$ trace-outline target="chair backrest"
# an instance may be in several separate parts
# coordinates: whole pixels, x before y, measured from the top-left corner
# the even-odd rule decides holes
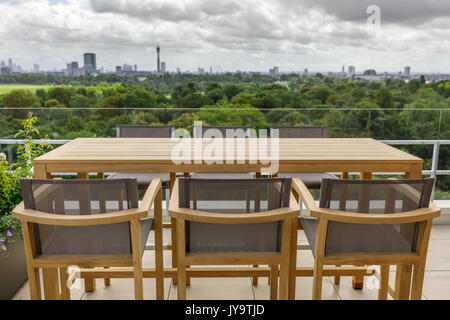
[[[174,125],[124,125],[118,124],[116,127],[116,133],[118,138],[172,138],[174,130]]]
[[[55,180],[21,179],[20,182],[25,209],[30,209],[52,214],[69,215],[95,215],[134,208],[138,208],[138,192],[136,179],[92,180]],[[130,223],[117,223],[108,225],[88,226],[56,226],[40,224],[34,224],[38,253],[43,254],[116,254],[131,253]]]
[[[228,214],[246,213],[251,214],[280,208],[289,207],[291,184],[291,179],[242,179],[218,180],[179,178],[179,207],[209,212]],[[279,252],[281,247],[281,222],[275,222],[256,224],[234,224],[230,225],[193,222],[186,221],[186,252]]]
[[[273,125],[270,126],[271,136],[273,136],[272,132],[276,129],[279,130],[279,138],[327,138],[327,126],[281,126]]]
[[[319,207],[333,209],[350,212],[386,215],[405,212],[429,206],[434,179],[403,180],[355,180],[323,179],[321,190]],[[364,225],[329,221],[326,239],[326,252],[330,253],[347,252],[415,252],[417,243],[419,224],[418,222],[394,225],[390,224],[370,224]]]
[[[206,138],[217,137],[217,136],[225,138],[247,138],[251,137],[251,126],[201,126],[193,125],[193,138]]]

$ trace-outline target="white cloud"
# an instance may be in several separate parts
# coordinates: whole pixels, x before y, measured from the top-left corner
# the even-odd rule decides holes
[[[266,70],[280,60],[280,69],[339,70],[342,64],[352,64],[360,68],[376,68],[380,70],[401,70],[404,64],[411,64],[414,70],[431,71],[448,68],[446,54],[450,46],[450,6],[448,2],[408,0],[391,1],[385,0],[372,1],[360,0],[277,0],[263,1],[253,0],[224,2],[201,0],[160,1],[156,0],[29,0],[4,1],[0,0],[0,32],[1,60],[11,57],[26,68],[37,62],[44,68],[63,68],[67,62],[81,60],[83,51],[95,51],[98,56],[98,64],[111,69],[124,63],[139,65],[140,69],[152,70],[156,68],[155,46],[159,43],[162,49],[162,60],[167,62],[169,71],[178,68],[194,70],[199,66],[204,67],[224,65],[231,60],[234,64],[228,70]],[[382,29],[375,32],[365,26],[367,2],[378,2],[382,9]],[[420,23],[420,29],[413,24]]]

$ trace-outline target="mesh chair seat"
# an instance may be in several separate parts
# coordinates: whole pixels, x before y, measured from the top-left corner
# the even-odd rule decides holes
[[[317,189],[321,187],[322,181],[324,179],[338,179],[338,177],[332,174],[327,172],[323,173],[317,172],[319,173],[311,172],[294,172],[290,173],[278,173],[278,177],[283,178],[298,178],[309,188]]]
[[[196,179],[252,179],[254,178],[252,174],[250,173],[192,173],[191,178]]]
[[[179,178],[179,207],[203,211],[231,214],[246,213],[248,214],[281,208],[289,207],[291,179],[239,179],[233,180],[203,179],[195,179]],[[281,225],[278,221],[274,222],[254,224],[216,224],[190,221],[186,221],[186,252],[279,252],[281,247]]]
[[[151,173],[115,173],[107,177],[109,178],[106,179],[125,179],[136,178],[137,180],[137,184],[139,188],[146,188],[150,184],[152,180],[156,178],[160,178],[161,179],[163,183],[163,187],[168,187],[170,180],[170,173],[149,172]]]
[[[365,225],[346,223],[338,223],[336,228],[331,228],[330,231],[332,239],[338,239],[338,241],[333,241],[333,243],[327,242],[325,252],[388,252],[406,252],[411,251],[411,243],[405,239],[393,225]],[[317,219],[298,218],[304,230],[307,239],[313,254],[315,254],[315,248],[317,232]],[[329,222],[330,226],[335,222]]]
[[[125,246],[129,241],[130,237],[129,227],[129,223],[120,223],[116,224],[104,225],[97,226],[71,227],[58,227],[52,232],[50,238],[46,240],[42,247],[42,251],[46,254],[65,254],[73,252],[77,254],[125,254],[129,253],[129,247]],[[141,242],[141,254],[143,255],[149,235],[154,219],[146,219],[140,221]],[[93,241],[93,239],[98,239],[99,235],[102,241]],[[110,245],[105,246],[106,242]]]

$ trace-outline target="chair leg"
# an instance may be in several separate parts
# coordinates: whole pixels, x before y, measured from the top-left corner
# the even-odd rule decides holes
[[[172,251],[171,249],[172,257],[172,268],[177,268],[177,246],[176,242],[177,234],[177,229],[176,225],[177,223],[175,219],[171,218],[171,241]],[[175,276],[173,276],[172,281],[173,285],[177,285],[178,278],[175,274]]]
[[[409,300],[410,298],[411,280],[411,276],[412,266],[410,265],[397,265],[396,275],[395,282],[395,295],[394,299],[399,300]]]
[[[352,283],[353,289],[358,290],[362,290],[364,286],[364,276],[362,275],[358,275],[353,277]]]
[[[389,265],[381,265],[380,268],[380,277],[379,281],[380,285],[379,289],[378,298],[380,300],[387,300],[388,291],[389,283]]]
[[[271,265],[270,278],[269,276],[270,282],[270,299],[273,300],[277,300],[278,284],[278,265]]]
[[[258,284],[258,277],[253,277],[252,280],[252,284],[255,286],[259,285]],[[257,265],[253,265],[253,267],[257,268],[259,266]]]
[[[28,279],[29,284],[30,296],[31,300],[41,300],[42,298],[41,292],[40,279],[39,268],[35,268],[28,266],[27,265]]]
[[[43,277],[44,295],[46,300],[59,300],[61,295],[60,294],[59,285],[58,268],[57,268],[51,267],[53,268],[44,268],[42,269]]]
[[[64,300],[69,300],[71,299],[70,294],[70,290],[67,285],[68,276],[67,269],[68,268],[60,268],[59,270],[61,294],[61,299]]]
[[[95,278],[86,278],[85,280],[84,278],[85,287],[85,291],[88,292],[94,292],[96,289],[96,285]]]
[[[289,265],[288,298],[290,300],[295,300],[296,275],[297,259],[297,249],[298,227],[298,219],[294,219],[291,228],[292,228],[289,254],[290,254],[289,261],[290,267]]]
[[[323,269],[323,265],[317,261],[319,260],[317,259],[316,258],[315,263],[313,279],[313,292],[312,299],[315,300],[321,300],[322,286]]]
[[[163,251],[163,232],[162,209],[162,193],[160,189],[154,202],[154,206],[155,220],[154,219],[155,228],[154,232],[155,238],[155,261],[156,279],[155,277],[156,285],[156,300],[164,300],[164,274]]]
[[[334,277],[334,284],[339,285],[340,283],[340,279],[342,278],[338,275]],[[342,265],[336,265],[336,267],[340,267]]]
[[[186,286],[190,286],[191,280],[190,275],[189,277],[186,273]],[[186,268],[189,268],[190,266],[191,265],[186,265]]]
[[[106,286],[110,286],[111,283],[110,278],[104,278],[104,285]],[[109,269],[109,267],[105,267],[104,269]]]
[[[179,245],[179,249],[176,255],[177,261],[176,261],[178,272],[178,300],[186,300],[186,274],[185,251],[185,221],[176,219],[176,225],[177,229],[176,242],[178,247]]]
[[[424,277],[425,266],[425,262],[420,262],[418,265],[414,266],[412,283],[411,296],[411,300],[421,300],[422,296],[423,285]]]
[[[170,191],[169,189],[165,189],[165,198],[167,215],[169,215],[169,211],[170,195]]]

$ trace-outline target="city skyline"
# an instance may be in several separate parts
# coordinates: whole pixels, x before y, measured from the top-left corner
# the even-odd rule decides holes
[[[386,1],[346,0],[338,7],[332,0],[266,1],[259,5],[253,0],[215,4],[199,0],[162,1],[150,0],[125,0],[118,2],[98,0],[13,0],[0,0],[0,10],[2,17],[0,24],[0,37],[2,41],[2,60],[11,57],[25,70],[33,70],[33,64],[38,63],[41,70],[59,70],[64,68],[69,61],[83,61],[79,57],[86,52],[95,52],[99,58],[98,66],[114,72],[116,66],[124,62],[138,65],[140,70],[155,70],[156,53],[154,48],[159,44],[164,51],[163,61],[167,62],[167,71],[184,70],[194,70],[219,66],[224,70],[234,71],[238,70],[265,72],[274,66],[279,66],[281,72],[298,71],[308,68],[313,71],[340,71],[339,66],[355,66],[357,70],[372,69],[382,72],[402,72],[405,65],[412,66],[412,73],[450,73],[450,65],[446,55],[450,46],[450,3],[412,0]],[[377,29],[366,24],[368,16],[366,8],[375,1],[381,9],[381,28]]]

